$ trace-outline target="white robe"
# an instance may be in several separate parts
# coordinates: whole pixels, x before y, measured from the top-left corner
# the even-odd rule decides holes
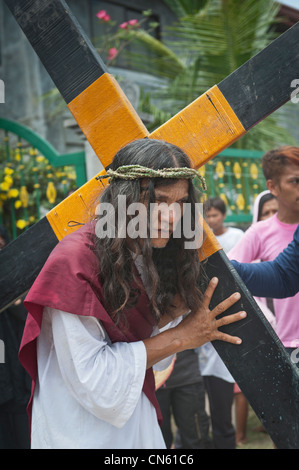
[[[146,350],[143,341],[128,343],[111,343],[104,329],[98,320],[92,317],[80,316],[45,307],[44,311],[41,332],[37,343],[38,377],[33,400],[31,444],[32,448],[107,449],[140,449],[144,448],[155,449],[165,448],[164,440],[157,419],[155,408],[142,391],[146,368]],[[172,357],[160,362],[159,370],[165,368],[170,364]],[[182,319],[180,318],[166,327],[174,326]],[[160,331],[156,329],[154,335]]]

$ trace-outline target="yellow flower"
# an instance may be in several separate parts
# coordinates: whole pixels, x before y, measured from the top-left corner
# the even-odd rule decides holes
[[[41,155],[40,155],[36,157],[36,161],[38,162],[42,162],[45,161],[45,157]]]
[[[15,158],[15,160],[20,161],[21,160],[21,156],[19,151],[16,151]]]
[[[14,170],[12,168],[6,167],[4,169],[4,173],[5,175],[9,175],[13,174]]]
[[[21,229],[20,230],[24,229],[27,225],[27,222],[23,219],[19,219],[16,223],[17,228]]]
[[[46,195],[48,199],[51,204],[54,204],[56,199],[57,193],[54,185],[53,182],[50,181],[48,184],[46,192]]]
[[[235,176],[237,179],[241,178],[241,168],[239,163],[237,162],[236,162],[233,167],[233,171],[235,175]]]
[[[8,197],[10,198],[14,198],[18,197],[19,193],[18,189],[12,188],[14,189],[10,189],[8,193]]]
[[[217,162],[216,167],[216,173],[219,178],[223,178],[224,174],[224,166],[221,161]]]
[[[14,204],[15,208],[16,209],[20,209],[18,208],[22,207],[22,202],[20,200],[16,200]]]
[[[10,186],[12,185],[13,181],[12,177],[8,175],[7,174],[4,178],[4,181]]]
[[[236,204],[239,209],[239,210],[243,211],[245,206],[245,202],[244,198],[242,194],[238,194],[236,202]]]
[[[20,190],[20,199],[22,203],[23,207],[27,208],[26,207],[28,206],[29,196],[27,189],[25,186],[22,186]]]
[[[250,173],[253,179],[257,179],[259,173],[258,168],[256,164],[251,164],[250,169]]]
[[[5,181],[1,183],[1,190],[4,191],[9,191],[10,185],[6,182]]]

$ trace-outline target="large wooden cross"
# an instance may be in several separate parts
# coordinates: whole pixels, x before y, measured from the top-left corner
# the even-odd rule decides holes
[[[149,133],[113,77],[108,73],[105,66],[66,4],[64,0],[5,0],[8,6],[53,80],[83,132],[106,170],[120,147],[138,138],[153,138],[165,140],[180,146],[192,159],[195,167],[200,167],[243,135],[260,121],[290,99],[292,79],[298,78],[299,66],[299,23],[217,85],[213,87],[152,133]],[[246,309],[248,318],[224,328],[227,333],[242,337],[244,343],[240,346],[215,341],[214,346],[243,392],[278,448],[299,448],[299,374],[280,341],[237,274],[206,224],[208,236],[203,247],[206,270],[209,277],[216,275],[220,281],[213,299],[212,307],[236,290],[241,293],[241,300],[225,314]],[[99,181],[93,178],[0,252],[1,273],[0,312],[17,298],[28,291],[54,246],[66,235],[76,229],[68,224],[71,220],[82,222],[87,220],[88,207],[92,207],[100,188]]]

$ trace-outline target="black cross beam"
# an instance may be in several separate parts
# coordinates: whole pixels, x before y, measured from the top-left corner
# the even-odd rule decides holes
[[[149,134],[117,83],[109,73],[64,0],[4,0],[32,45],[94,150],[107,170],[117,149],[135,139],[144,137],[162,139],[178,145],[183,148],[193,161],[195,167],[201,166],[290,99],[290,85],[299,70],[299,50],[297,46],[299,35],[299,23],[221,82],[210,89],[153,133]],[[246,310],[248,318],[222,329],[228,333],[242,337],[242,345],[237,346],[217,341],[213,344],[278,448],[299,448],[299,388],[298,372],[275,333],[220,247],[208,226],[204,223],[208,236],[198,256],[204,261],[208,277],[217,276],[220,280],[213,299],[212,307],[235,291],[241,292],[241,300],[225,314]],[[93,178],[0,252],[1,273],[0,312],[18,297],[28,291],[52,249],[63,237],[75,229],[67,223],[72,220],[83,222],[88,219],[88,212],[99,190],[99,182]]]

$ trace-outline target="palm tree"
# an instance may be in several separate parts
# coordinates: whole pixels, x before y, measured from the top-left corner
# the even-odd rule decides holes
[[[160,124],[230,74],[274,40],[276,36],[274,26],[277,21],[279,4],[272,0],[163,0],[178,17],[178,22],[168,29],[161,42],[142,29],[136,30],[134,40],[139,46],[155,53],[154,58],[150,58],[145,62],[143,53],[129,53],[135,70],[146,72],[166,79],[167,85],[156,92],[151,101],[144,101],[157,118],[155,125]],[[295,140],[281,124],[287,122],[289,106],[285,106],[260,123],[234,145],[240,148],[266,150],[286,142],[296,144]]]

